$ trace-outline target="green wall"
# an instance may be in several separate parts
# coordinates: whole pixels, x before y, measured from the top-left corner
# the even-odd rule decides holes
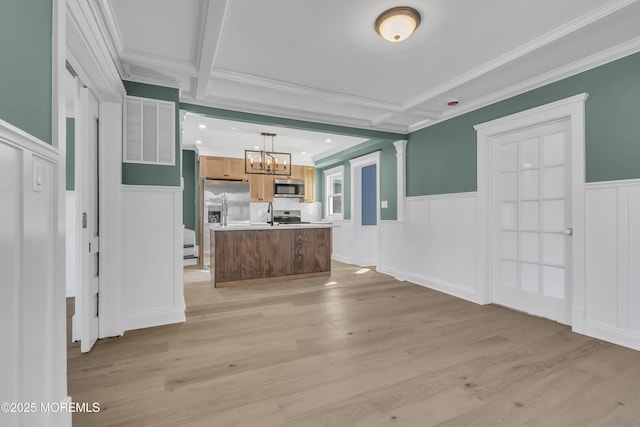
[[[380,150],[380,201],[387,200],[388,208],[380,209],[380,216],[382,220],[397,220],[397,172],[396,151],[393,142],[405,138],[401,135],[396,135],[395,139],[388,139],[370,140],[349,149],[326,158],[316,163],[316,182],[320,184],[316,186],[316,200],[324,202],[325,189],[324,182],[324,171],[341,165],[344,166],[344,219],[351,219],[351,169],[350,160],[359,157],[375,152]]]
[[[197,189],[196,185],[198,173],[195,168],[196,164],[197,154],[191,150],[182,150],[182,175],[184,184],[183,199],[183,223],[185,227],[192,230],[196,231],[196,212],[198,211],[197,202]]]
[[[0,118],[23,130],[49,144],[52,144],[52,0],[1,0],[0,5],[0,66]]]
[[[71,191],[75,190],[75,118],[67,118],[66,121],[66,190]]]
[[[590,93],[586,105],[586,181],[590,182],[640,178],[640,54],[636,54],[460,116],[415,132],[408,136],[407,157],[407,196],[477,191],[476,138],[475,125],[585,92]]]
[[[175,130],[176,134],[175,139],[175,155],[176,163],[174,166],[127,163],[122,163],[122,183],[130,185],[144,185],[177,186],[181,186],[180,165],[180,144],[179,101],[179,91],[178,89],[127,81],[123,81],[126,91],[128,95],[160,100],[171,101],[175,102]]]

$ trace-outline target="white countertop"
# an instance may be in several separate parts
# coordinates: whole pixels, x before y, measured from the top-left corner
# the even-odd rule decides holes
[[[211,230],[216,231],[256,230],[281,230],[288,229],[311,228],[329,228],[333,227],[333,224],[329,222],[311,222],[313,223],[297,224],[276,224],[272,226],[266,223],[260,223],[230,224],[227,226],[213,225],[209,226]]]

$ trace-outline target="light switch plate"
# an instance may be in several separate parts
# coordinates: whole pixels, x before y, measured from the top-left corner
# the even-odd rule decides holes
[[[43,164],[34,160],[33,165],[33,192],[42,192],[43,190],[44,179],[43,176]]]
[[[386,201],[381,201],[381,208],[388,208],[388,201],[384,200]]]

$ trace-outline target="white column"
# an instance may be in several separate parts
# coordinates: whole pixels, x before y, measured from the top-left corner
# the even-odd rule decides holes
[[[407,140],[398,140],[393,143],[396,149],[397,165],[397,221],[402,222],[404,221],[406,190],[406,148]]]

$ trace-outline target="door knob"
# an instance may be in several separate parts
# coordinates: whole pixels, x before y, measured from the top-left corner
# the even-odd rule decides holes
[[[573,229],[571,228],[565,228],[563,232],[564,232],[564,234],[569,236],[573,235]]]

